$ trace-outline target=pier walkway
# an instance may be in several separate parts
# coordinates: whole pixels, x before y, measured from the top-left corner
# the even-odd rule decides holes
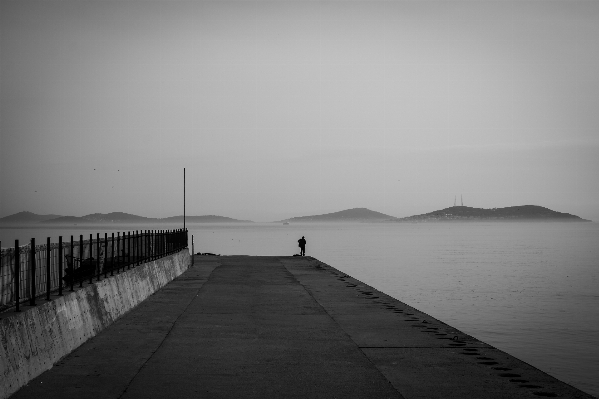
[[[380,292],[311,257],[195,256],[195,265],[120,319],[17,392],[12,398],[302,398],[498,398],[551,397],[592,398],[587,395],[514,358]]]

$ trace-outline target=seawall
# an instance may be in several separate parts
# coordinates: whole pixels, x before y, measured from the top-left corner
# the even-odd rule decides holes
[[[176,253],[141,265],[73,292],[68,293],[56,299],[0,319],[0,398],[6,398],[41,373],[51,368],[59,360],[107,327],[120,317],[135,307],[151,295],[187,270],[191,263],[191,259],[188,248]]]

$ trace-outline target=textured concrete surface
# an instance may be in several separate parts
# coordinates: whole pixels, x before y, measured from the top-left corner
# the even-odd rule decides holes
[[[227,257],[197,256],[193,267],[62,360],[54,368],[35,379],[15,394],[14,398],[60,397],[65,398],[276,398],[280,397],[341,398],[498,398],[555,397],[591,398],[585,394],[510,356],[392,298],[311,257]]]
[[[172,255],[139,266],[82,288],[33,307],[24,306],[24,311],[17,313],[1,313],[0,318],[0,398],[5,398],[32,379],[50,368],[59,360],[89,339],[97,334],[187,269],[190,263],[191,258],[187,249]]]

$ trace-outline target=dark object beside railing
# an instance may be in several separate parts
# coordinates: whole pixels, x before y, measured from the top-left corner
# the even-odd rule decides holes
[[[69,255],[65,255],[67,266],[65,270],[65,276],[62,278],[65,283],[71,284],[71,282],[79,282],[85,279],[95,275],[97,264],[96,260],[93,257],[85,259],[80,263],[80,260]]]

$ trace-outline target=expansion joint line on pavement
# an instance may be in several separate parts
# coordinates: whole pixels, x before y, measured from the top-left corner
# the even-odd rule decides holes
[[[152,358],[157,351],[161,348],[166,340],[169,336],[182,315],[185,313],[191,304],[198,295],[199,292],[207,281],[200,286],[199,286],[194,295],[192,295],[190,300],[181,313],[177,317],[171,326],[169,330],[160,343],[156,348],[140,367],[122,392],[117,398],[120,399],[125,395],[129,387],[145,366]],[[219,265],[216,267],[220,267],[220,263]]]
[[[335,319],[321,304],[314,296],[310,290],[296,278],[283,262],[280,262],[283,266],[294,278],[298,283],[316,303],[320,307],[324,313],[328,315],[329,317],[339,328],[356,347],[359,351],[373,367],[381,375],[384,380],[388,381],[390,385],[394,388],[399,395],[399,397],[404,397],[391,382],[363,351],[361,347],[357,344],[347,332]]]

